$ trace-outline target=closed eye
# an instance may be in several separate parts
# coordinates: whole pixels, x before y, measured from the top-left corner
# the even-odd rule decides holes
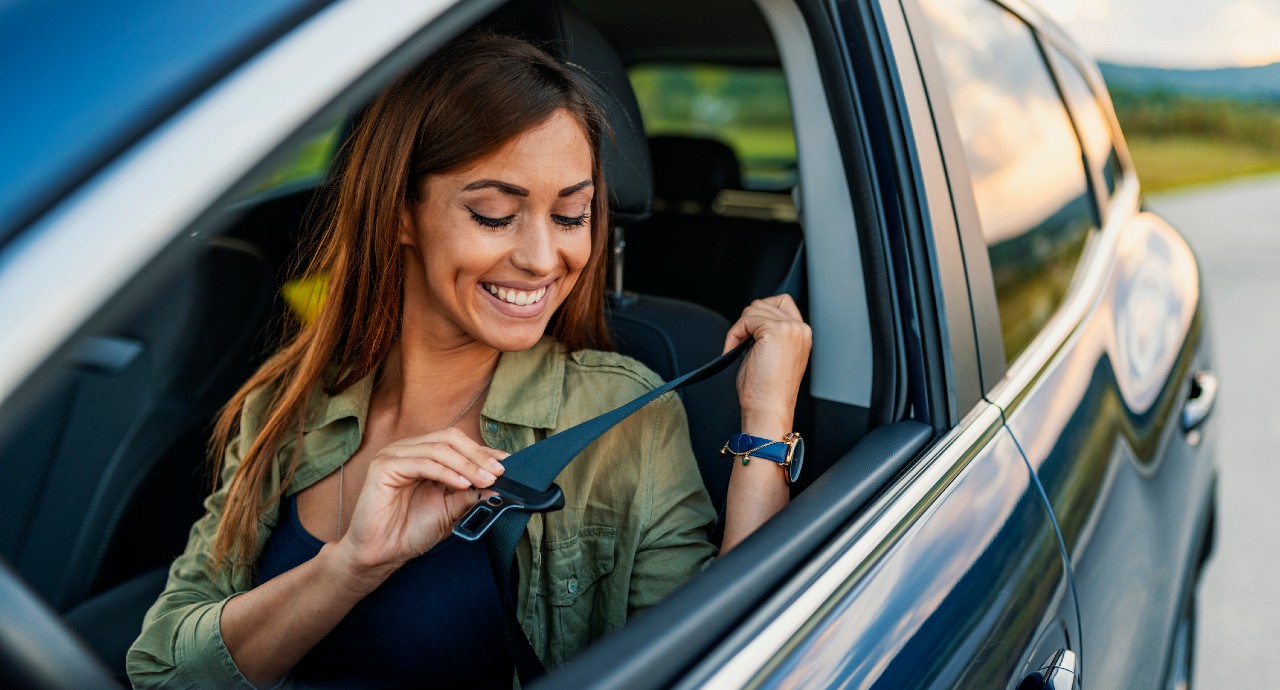
[[[501,228],[509,225],[514,221],[516,216],[513,214],[505,217],[495,218],[482,215],[473,210],[468,208],[472,218],[475,222],[485,227],[492,228]]]
[[[553,221],[562,226],[567,227],[579,227],[583,226],[590,220],[590,213],[585,213],[576,217],[569,217],[552,214]]]

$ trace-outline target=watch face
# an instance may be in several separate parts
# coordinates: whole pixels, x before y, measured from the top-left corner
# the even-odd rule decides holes
[[[804,458],[804,439],[798,436],[791,451],[791,461],[789,467],[789,481],[793,483],[797,482],[801,472]]]

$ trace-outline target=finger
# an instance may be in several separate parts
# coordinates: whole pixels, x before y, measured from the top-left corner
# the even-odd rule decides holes
[[[481,487],[486,487],[492,484],[497,475],[483,464],[493,458],[483,451],[483,446],[476,449],[468,449],[470,453],[464,453],[454,446],[447,442],[442,441],[419,446],[424,450],[425,456],[451,469],[469,479],[474,486]]]
[[[465,490],[474,488],[470,480],[456,471],[429,458],[385,456],[374,461],[370,467],[369,481],[396,487],[408,486],[424,481],[432,481],[457,490]]]
[[[794,299],[788,294],[784,293],[764,299],[764,301],[778,308],[790,318],[797,320],[803,320],[803,317]]]
[[[459,449],[467,459],[479,468],[486,470],[495,476],[499,476],[506,470],[498,456],[502,451],[476,444],[469,448]]]
[[[732,325],[726,336],[722,354],[728,352],[750,337],[750,333],[745,324],[743,318],[739,318],[739,320]]]
[[[505,452],[485,446],[475,441],[464,432],[454,426],[441,432],[444,438],[452,447],[480,469],[495,476],[500,475],[505,471],[505,467],[499,461],[506,456]]]
[[[483,492],[478,488],[449,494],[445,498],[446,509],[450,526],[457,523],[468,511],[473,506],[483,498]]]
[[[437,440],[422,442],[409,446],[389,446],[380,453],[390,457],[426,459],[443,465],[463,476],[472,484],[479,486],[488,486],[493,482],[497,475],[484,466],[484,461],[477,465],[468,454],[478,449],[483,453],[484,447],[471,442],[464,452],[454,445],[456,439],[437,436]],[[485,453],[484,460],[492,459]]]
[[[766,315],[785,321],[796,321],[801,320],[798,310],[788,296],[782,295],[754,301],[748,308],[753,314]]]
[[[422,436],[403,439],[385,448],[382,452],[403,457],[425,456],[436,457],[449,466],[474,480],[478,476],[486,480],[478,485],[485,485],[506,470],[498,460],[506,457],[505,452],[495,449],[489,448],[476,442],[460,429],[452,427]],[[469,463],[474,466],[475,470],[470,470],[453,463],[457,456],[461,456]]]

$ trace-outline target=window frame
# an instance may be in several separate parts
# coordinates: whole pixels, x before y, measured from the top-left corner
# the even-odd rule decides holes
[[[1057,85],[1060,96],[1065,105],[1080,144],[1088,178],[1093,191],[1099,230],[1104,226],[1109,216],[1112,201],[1131,166],[1127,164],[1127,157],[1120,154],[1122,144],[1117,135],[1118,129],[1110,112],[1109,98],[1104,100],[1083,64],[1061,41],[1046,33],[1038,32],[1037,36],[1042,53]],[[1110,153],[1116,157],[1120,173],[1113,181],[1113,190],[1107,191],[1105,181],[1105,168],[1110,165],[1109,160],[1097,161],[1092,157],[1080,132],[1078,106],[1068,94],[1069,92],[1064,83],[1063,69],[1074,69],[1076,74],[1084,83],[1092,100],[1097,106],[1103,119],[1111,146]]]
[[[1118,222],[1114,213],[1102,218],[1096,194],[1089,190],[1098,226],[1090,231],[1067,293],[1037,334],[1012,362],[1007,362],[993,276],[957,124],[939,59],[930,39],[929,21],[916,0],[902,0],[912,23],[921,70],[924,75],[949,181],[955,213],[964,251],[985,398],[993,402],[1020,397],[1075,330],[1099,290],[1100,274],[1109,262],[1105,230]],[[1032,8],[1014,0],[986,0],[996,7],[1007,11],[1026,26],[1038,48],[1045,69],[1072,124],[1072,132],[1081,148],[1087,186],[1097,189],[1075,126],[1074,113],[1063,96],[1061,84],[1045,50],[1050,43],[1078,66],[1089,63],[1052,22]],[[1117,181],[1108,206],[1120,209],[1137,208],[1137,185],[1109,99],[1100,99],[1125,176]],[[1092,70],[1082,69],[1092,92],[1098,96],[1100,80],[1091,77]]]

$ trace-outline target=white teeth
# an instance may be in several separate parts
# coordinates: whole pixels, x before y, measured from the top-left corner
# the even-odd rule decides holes
[[[545,295],[547,288],[544,287],[534,291],[525,291],[510,289],[488,284],[484,284],[484,288],[499,299],[518,306],[534,304],[540,301]]]

